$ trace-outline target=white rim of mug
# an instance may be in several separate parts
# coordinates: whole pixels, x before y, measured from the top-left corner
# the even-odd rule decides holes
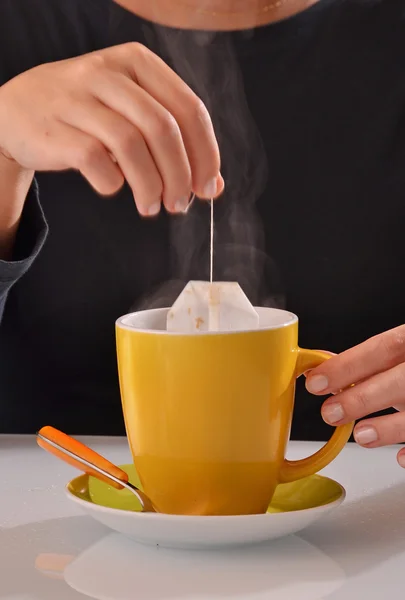
[[[233,335],[239,335],[249,333],[254,333],[259,334],[262,332],[280,329],[294,325],[299,321],[298,316],[291,312],[286,310],[268,307],[253,307],[257,310],[275,311],[286,314],[286,320],[279,324],[271,325],[254,329],[244,329],[232,331],[203,331],[196,334],[195,332],[181,332],[169,331],[162,329],[154,329],[144,328],[123,323],[124,320],[134,316],[146,313],[160,313],[169,311],[171,307],[149,309],[131,312],[121,316],[115,322],[116,327],[122,329],[134,332],[141,333],[158,335],[192,337],[199,337]],[[287,320],[287,315],[290,319]]]

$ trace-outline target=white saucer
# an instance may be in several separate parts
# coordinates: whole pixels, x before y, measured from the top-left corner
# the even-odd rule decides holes
[[[300,531],[341,504],[345,497],[345,489],[332,479],[317,475],[292,483],[278,486],[267,514],[235,516],[181,516],[140,512],[140,507],[132,493],[126,490],[118,491],[91,477],[84,475],[71,481],[66,488],[68,498],[79,505],[88,514],[111,529],[123,534],[142,544],[185,549],[198,549],[244,545],[263,542],[285,536]],[[140,483],[133,465],[121,466],[128,473],[130,481],[140,487]]]

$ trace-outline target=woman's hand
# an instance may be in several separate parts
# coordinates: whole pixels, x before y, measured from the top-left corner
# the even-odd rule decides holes
[[[109,195],[117,192],[126,180],[132,189],[137,207],[141,214],[151,216],[159,213],[162,201],[169,212],[183,212],[187,207],[191,193],[206,199],[219,195],[223,188],[218,147],[209,115],[203,103],[181,79],[159,58],[140,44],[129,43],[68,60],[42,65],[17,76],[0,88],[0,152],[26,170],[55,171],[73,168],[79,171],[100,194]]]
[[[361,344],[333,357],[309,373],[306,382],[307,390],[317,395],[335,394],[325,401],[322,408],[323,420],[332,425],[338,425],[350,422],[391,407],[397,408],[399,413],[367,419],[357,424],[354,430],[354,438],[360,445],[370,448],[405,442],[405,324],[374,337]],[[398,453],[398,463],[405,468],[405,448]]]

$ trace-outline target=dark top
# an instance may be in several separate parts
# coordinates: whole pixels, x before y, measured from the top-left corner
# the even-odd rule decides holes
[[[216,207],[216,279],[238,279],[253,302],[289,308],[300,316],[300,345],[338,352],[405,321],[405,12],[403,0],[322,0],[302,14],[253,31],[214,34],[163,28],[144,21],[107,0],[0,0],[0,83],[40,63],[62,59],[128,41],[140,41],[162,56],[206,100],[217,128],[228,191]],[[208,277],[208,205],[196,202],[188,218],[161,216],[156,220],[140,219],[127,187],[114,198],[99,198],[77,172],[37,175],[42,215],[35,188],[31,191],[21,223],[12,264],[0,262],[0,291],[3,295],[4,314],[0,332],[0,432],[31,432],[48,423],[71,433],[120,434],[124,432],[117,378],[114,324],[117,317],[135,308],[170,304],[188,279]],[[292,436],[300,439],[325,439],[331,433],[319,416],[320,400],[306,394],[299,383]]]

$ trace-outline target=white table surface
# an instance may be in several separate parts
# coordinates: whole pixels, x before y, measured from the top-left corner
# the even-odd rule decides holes
[[[397,466],[395,456],[398,448],[364,450],[351,443],[324,473],[336,479],[346,487],[347,499],[340,508],[301,533],[269,544],[235,551],[187,552],[142,547],[110,531],[83,514],[64,495],[63,486],[78,473],[38,448],[32,436],[0,436],[0,600],[76,600],[86,597],[123,600],[321,600],[386,600],[405,597],[405,472]],[[126,440],[118,438],[84,438],[85,442],[118,464],[131,462]],[[297,458],[312,453],[320,444],[291,442],[288,457]]]

